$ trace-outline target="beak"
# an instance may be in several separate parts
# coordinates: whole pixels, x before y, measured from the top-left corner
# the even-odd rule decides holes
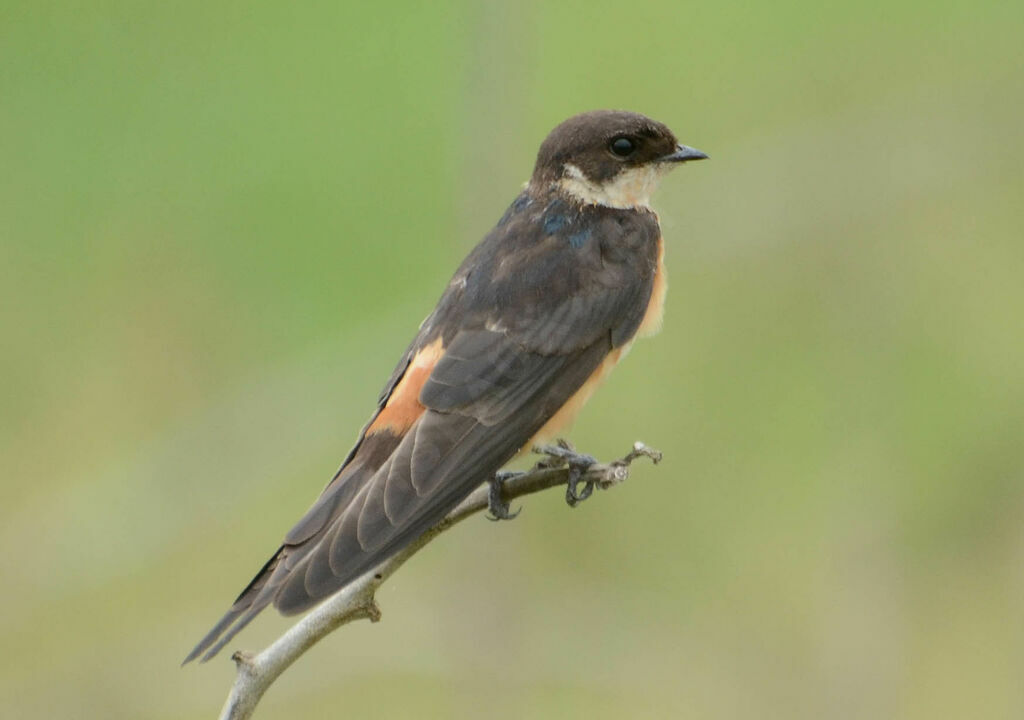
[[[661,157],[660,161],[673,163],[690,161],[694,160],[707,159],[709,156],[703,152],[694,148],[683,145],[678,145],[675,152]]]

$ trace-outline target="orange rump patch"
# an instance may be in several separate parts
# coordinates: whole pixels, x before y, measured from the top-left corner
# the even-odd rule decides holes
[[[367,435],[386,429],[397,435],[403,435],[420,416],[426,408],[418,401],[421,390],[444,351],[443,341],[439,338],[432,343],[419,350],[410,362],[403,376],[393,389],[384,407],[366,430]]]

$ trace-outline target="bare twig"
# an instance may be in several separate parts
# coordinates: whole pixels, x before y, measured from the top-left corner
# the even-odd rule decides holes
[[[381,613],[375,601],[376,590],[407,560],[437,536],[460,521],[489,507],[489,483],[484,483],[441,521],[409,546],[354,581],[310,612],[264,650],[254,655],[239,650],[232,655],[237,667],[236,679],[220,715],[221,720],[244,720],[251,717],[264,693],[285,670],[313,645],[339,627],[358,619],[380,620]],[[506,476],[501,486],[501,499],[505,501],[570,483],[574,464],[593,459],[579,454],[567,443],[560,441],[558,445],[534,448],[534,452],[546,456],[531,471]],[[658,463],[662,454],[637,441],[630,452],[622,458],[606,464],[593,463],[577,474],[576,482],[591,488],[607,489],[628,479],[630,462],[643,455]]]

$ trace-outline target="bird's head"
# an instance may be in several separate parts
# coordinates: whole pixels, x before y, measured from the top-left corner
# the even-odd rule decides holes
[[[530,185],[538,189],[552,185],[581,202],[619,208],[645,207],[662,177],[679,163],[708,157],[703,152],[680,144],[668,127],[641,114],[626,111],[598,110],[571,117],[556,127],[541,144]]]

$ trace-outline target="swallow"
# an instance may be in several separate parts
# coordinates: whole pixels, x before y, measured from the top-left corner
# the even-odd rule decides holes
[[[680,143],[666,125],[633,112],[602,110],[576,115],[557,126],[541,144],[532,177],[495,226],[463,261],[387,381],[374,412],[335,476],[226,613],[184,660],[209,659],[271,603],[285,616],[305,612],[416,539],[525,448],[555,436],[566,427],[636,338],[653,334],[660,328],[667,285],[663,243],[658,217],[648,203],[660,180],[677,165],[708,156]],[[505,508],[492,501],[493,514],[510,518]]]

